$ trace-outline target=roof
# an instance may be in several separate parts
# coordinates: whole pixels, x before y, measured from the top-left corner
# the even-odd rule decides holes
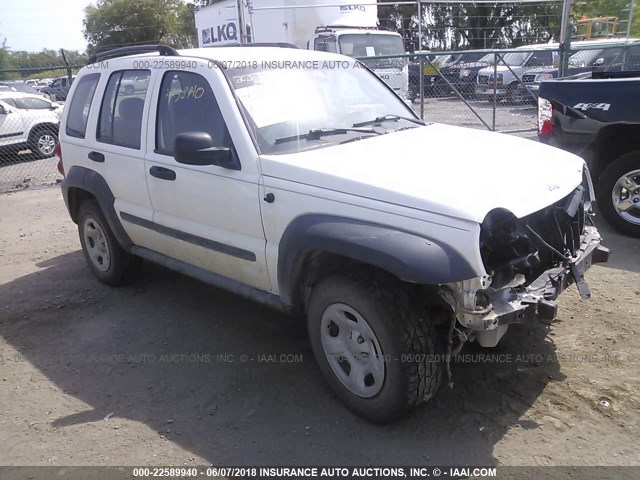
[[[5,98],[36,98],[44,100],[46,100],[43,96],[39,95],[21,92],[13,91],[0,91],[0,100],[1,100]]]
[[[355,62],[353,58],[347,56],[312,50],[263,46],[248,47],[244,46],[227,46],[223,47],[206,47],[178,50],[180,57],[166,56],[166,60],[189,58],[202,58],[227,63],[230,67],[234,67],[233,62],[255,62],[282,61],[286,60],[297,61],[346,61]],[[158,52],[149,52],[132,55],[110,58],[108,62],[116,62],[122,59],[135,57],[135,58],[158,57]]]

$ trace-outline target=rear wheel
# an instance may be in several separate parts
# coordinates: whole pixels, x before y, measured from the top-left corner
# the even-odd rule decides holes
[[[98,204],[93,200],[88,200],[81,204],[78,215],[78,225],[81,244],[85,258],[90,269],[99,280],[106,284],[115,286],[127,283],[132,280],[140,269],[142,259],[125,252],[116,240]]]
[[[636,237],[640,237],[640,151],[635,151],[622,156],[613,162],[604,170],[597,183],[597,198],[601,213],[610,225],[622,233]]]
[[[308,307],[308,328],[313,351],[322,372],[331,387],[338,396],[353,412],[374,422],[388,422],[403,416],[414,407],[425,402],[433,396],[439,384],[441,373],[440,364],[431,354],[435,353],[436,335],[433,325],[419,315],[413,307],[407,294],[396,282],[373,276],[333,275],[324,279],[313,288]]]

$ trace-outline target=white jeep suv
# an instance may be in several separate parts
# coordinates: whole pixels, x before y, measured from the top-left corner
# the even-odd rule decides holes
[[[0,92],[0,152],[7,152],[12,155],[21,150],[29,149],[37,156],[42,158],[53,157],[54,149],[58,140],[58,131],[62,110],[62,106],[40,96],[17,92]]]
[[[78,224],[80,240],[88,265],[98,279],[113,286],[132,279],[143,258],[281,310],[306,315],[311,346],[327,382],[350,409],[373,421],[390,421],[435,395],[443,368],[467,341],[494,347],[510,325],[554,318],[557,309],[554,299],[575,280],[583,297],[590,295],[583,275],[592,263],[607,261],[608,253],[591,221],[592,188],[584,161],[569,153],[520,138],[436,124],[424,124],[386,84],[355,59],[323,52],[260,46],[176,50],[163,46],[138,46],[104,52],[78,73],[62,118],[58,167],[67,174],[61,187],[71,218]],[[458,144],[455,156],[447,149],[425,151],[424,145],[445,145]],[[132,78],[148,87],[131,93],[122,91]]]

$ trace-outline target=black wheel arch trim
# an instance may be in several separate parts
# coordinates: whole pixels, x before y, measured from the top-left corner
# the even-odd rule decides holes
[[[120,245],[127,251],[134,245],[121,223],[114,208],[115,197],[103,176],[93,170],[76,165],[71,167],[61,185],[64,200],[72,220],[76,223],[78,222],[77,214],[79,206],[76,189],[83,190],[91,194],[97,201],[107,221],[110,228]]]
[[[447,244],[434,241],[428,237],[382,225],[337,216],[314,214],[297,217],[286,229],[279,244],[278,253],[278,283],[280,295],[284,303],[292,306],[300,303],[299,295],[306,262],[311,252],[320,251],[335,254],[385,270],[403,281],[420,284],[430,285],[453,282],[476,277],[482,274],[475,271],[462,254]]]

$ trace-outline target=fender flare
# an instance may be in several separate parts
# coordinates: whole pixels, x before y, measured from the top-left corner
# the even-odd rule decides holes
[[[115,197],[103,176],[93,170],[78,165],[71,167],[61,185],[64,200],[70,215],[75,224],[78,222],[77,214],[79,205],[77,205],[77,189],[86,191],[92,195],[98,203],[104,215],[111,230],[119,243],[125,250],[129,251],[133,243],[120,222],[114,208]]]
[[[479,276],[462,254],[446,244],[434,241],[424,236],[383,225],[330,215],[312,214],[298,217],[286,228],[278,247],[278,268],[277,275],[280,296],[285,304],[295,305],[305,267],[305,263],[311,252],[320,251],[335,254],[377,267],[390,273],[403,281],[419,284],[430,285],[459,281]]]

